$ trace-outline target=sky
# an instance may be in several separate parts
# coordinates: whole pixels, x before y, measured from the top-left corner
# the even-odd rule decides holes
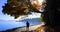
[[[2,8],[3,10],[2,6],[4,6],[4,3],[7,3],[7,0],[0,0],[0,20],[21,20],[23,19],[21,18],[26,19],[30,18],[28,19],[35,18],[39,18],[41,14],[40,13],[36,14],[38,13],[32,13],[31,15],[27,15],[29,16],[27,18],[25,14],[25,16],[22,16],[16,19],[13,19],[15,18],[11,16],[6,14],[4,15],[2,12]]]
[[[7,0],[0,0],[0,20],[7,20],[12,19],[14,18],[8,15],[4,15],[2,12],[2,8],[3,10],[2,6],[4,6],[4,3],[7,3]]]

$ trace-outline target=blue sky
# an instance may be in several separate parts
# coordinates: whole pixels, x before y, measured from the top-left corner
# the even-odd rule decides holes
[[[2,10],[3,9],[2,6],[4,6],[4,3],[7,3],[7,0],[0,0],[0,20],[16,20],[14,19],[15,18],[9,15],[6,15],[6,14],[5,15],[2,13]],[[36,14],[32,13],[32,15],[29,15],[28,17],[25,18],[39,18],[41,14],[38,13],[38,14],[35,13]],[[18,20],[21,19],[21,17],[18,18]],[[23,16],[24,18],[25,16]],[[38,15],[38,14],[40,14]]]
[[[4,5],[5,2],[6,4],[6,0],[0,0],[0,15],[2,15],[2,11],[1,13],[2,10],[2,6]]]
[[[3,10],[2,6],[4,6],[4,3],[7,3],[7,0],[0,0],[0,20],[7,20],[12,19],[14,18],[9,15],[4,15],[2,12],[2,8]]]

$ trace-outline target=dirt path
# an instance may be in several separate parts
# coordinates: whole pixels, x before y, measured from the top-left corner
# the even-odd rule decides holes
[[[29,29],[29,31],[34,31],[35,30],[42,25],[43,25],[45,24],[40,24],[38,25],[30,26]],[[14,31],[17,32],[26,31],[26,27],[21,27],[23,28],[19,28]]]

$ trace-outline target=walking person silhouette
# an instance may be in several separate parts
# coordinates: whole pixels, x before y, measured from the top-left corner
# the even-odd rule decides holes
[[[27,20],[26,25],[26,31],[29,32],[29,22]]]

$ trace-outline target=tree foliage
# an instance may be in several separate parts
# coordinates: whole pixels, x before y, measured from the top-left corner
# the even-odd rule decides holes
[[[5,7],[4,5],[3,8],[2,12],[5,14],[7,14],[15,17],[16,18],[17,18],[21,15],[32,14],[29,12],[35,12],[42,13],[40,12],[39,12],[38,7],[41,7],[39,5],[35,4],[31,4],[31,1],[29,0],[8,0],[6,4],[5,3]],[[33,0],[36,1],[38,0]]]

